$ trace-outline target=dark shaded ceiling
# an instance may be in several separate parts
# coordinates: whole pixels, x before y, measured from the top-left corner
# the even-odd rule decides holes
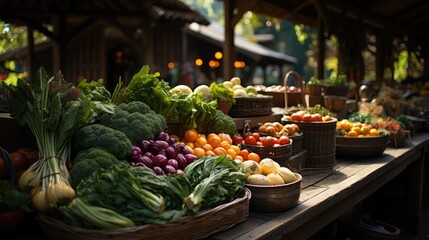
[[[317,27],[320,18],[324,21],[327,30],[334,28],[346,20],[353,20],[361,22],[369,29],[376,31],[386,31],[400,35],[407,35],[412,37],[427,36],[429,32],[425,31],[429,26],[429,1],[425,0],[324,0],[256,0],[252,1],[244,0],[236,0],[239,7],[242,6],[255,13],[289,20],[295,23],[304,24],[310,26]]]
[[[27,0],[0,0],[0,19],[12,23],[19,25],[25,25],[34,22],[50,23],[54,15],[58,15],[73,17],[113,17],[117,16],[134,17],[146,17],[153,21],[162,22],[186,22],[184,23],[195,22],[207,25],[208,23],[207,19],[197,11],[179,0],[101,0],[42,0],[33,1]]]

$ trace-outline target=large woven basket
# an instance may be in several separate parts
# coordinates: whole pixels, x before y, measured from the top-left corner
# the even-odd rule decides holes
[[[302,132],[297,136],[289,136],[289,138],[293,140],[292,148],[291,153],[292,151],[291,155],[294,156],[302,152],[303,150],[303,134]]]
[[[336,125],[337,119],[325,122],[315,122],[293,121],[285,121],[285,123],[294,123],[298,125],[300,129],[303,133],[303,149],[307,150],[307,155],[306,160],[303,168],[308,170],[315,169],[323,170],[324,169],[331,169],[335,163],[336,137]]]
[[[232,117],[240,117],[259,116],[268,115],[272,114],[273,100],[273,96],[265,96],[261,97],[246,97],[236,98],[236,102],[232,106],[228,114]]]
[[[47,238],[55,240],[89,240],[112,239],[130,240],[157,239],[203,239],[213,234],[227,229],[237,224],[246,220],[249,214],[249,205],[251,193],[246,187],[243,197],[236,199],[232,202],[220,205],[212,209],[203,211],[194,216],[187,216],[178,221],[165,224],[151,224],[127,228],[113,229],[105,229],[97,230],[80,228],[68,225],[61,221],[44,215],[37,215],[36,219],[41,227]]]
[[[283,145],[275,147],[263,146],[253,145],[243,144],[242,147],[249,150],[251,152],[257,153],[260,157],[261,159],[266,158],[270,158],[278,163],[282,166],[286,166],[286,164],[289,159],[292,155],[292,149],[293,141],[292,139],[290,144]]]

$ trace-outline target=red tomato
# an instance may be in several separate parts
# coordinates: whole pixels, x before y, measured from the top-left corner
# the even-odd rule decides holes
[[[296,121],[302,121],[303,119],[303,114],[299,112],[295,112],[297,113],[293,113],[291,116],[291,120]]]
[[[290,144],[291,141],[289,137],[287,136],[281,136],[279,139],[279,144],[281,145]]]
[[[262,142],[261,141],[257,141],[256,144],[258,146],[263,146]]]
[[[250,136],[246,138],[245,138],[244,142],[246,143],[244,144],[252,145],[256,145],[256,141],[257,142],[255,138],[256,137]]]
[[[232,139],[234,144],[241,144],[243,141],[243,137],[238,134],[235,134]]]
[[[275,142],[275,141],[274,137],[270,136],[266,136],[262,141],[263,146],[274,146]]]
[[[312,121],[312,119],[311,114],[307,113],[305,115],[304,113],[302,120],[305,121]]]
[[[322,115],[319,113],[314,113],[316,114],[312,114],[311,117],[312,121],[322,121]]]
[[[16,172],[17,171],[22,170],[27,168],[28,166],[27,158],[25,154],[20,152],[13,152],[9,154],[13,164],[14,164]]]
[[[260,134],[256,132],[254,132],[251,134],[254,138],[255,136],[256,141],[258,141],[260,137]]]
[[[330,121],[333,119],[329,116],[323,116],[322,119],[322,121]]]

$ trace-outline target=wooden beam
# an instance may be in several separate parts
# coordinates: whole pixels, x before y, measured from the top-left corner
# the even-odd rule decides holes
[[[397,22],[409,21],[413,19],[418,16],[419,17],[423,15],[426,15],[429,9],[429,2],[420,3],[420,2],[412,5],[405,9],[404,9],[396,14],[394,20]]]
[[[382,33],[379,33],[376,37],[376,81],[378,82],[382,82],[384,79],[384,55],[383,46]]]
[[[225,40],[223,50],[224,54],[223,63],[224,80],[228,80],[232,78],[234,74],[234,70],[233,63],[235,59],[235,55],[234,32],[235,25],[233,25],[234,14],[234,10],[236,5],[236,0],[224,0],[224,7],[225,25],[224,34]]]
[[[312,3],[312,0],[308,0],[304,1],[301,3],[296,7],[291,11],[296,14],[297,13]]]
[[[324,70],[325,50],[325,35],[324,37],[325,30],[325,26],[324,22],[320,19],[319,20],[319,25],[317,37],[318,44],[318,48],[317,67],[317,78],[320,79],[324,79]]]
[[[27,41],[28,49],[27,47],[28,55],[28,78],[30,82],[33,82],[34,81],[35,71],[34,72],[35,66],[35,59],[34,54],[35,56],[34,45],[34,34],[33,36],[34,31],[33,27],[29,26],[27,26]]]

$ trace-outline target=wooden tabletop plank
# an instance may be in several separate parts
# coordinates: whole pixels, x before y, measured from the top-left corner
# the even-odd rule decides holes
[[[377,158],[365,159],[338,159],[338,160],[332,171],[323,172],[311,175],[304,175],[301,194],[298,205],[290,210],[281,213],[273,214],[250,214],[249,219],[238,227],[235,227],[220,234],[212,236],[212,239],[276,239],[289,235],[295,237],[309,237],[321,228],[360,202],[403,171],[414,161],[420,158],[422,153],[421,149],[429,148],[429,134],[421,134],[414,137],[410,145],[402,148],[387,148],[383,155]]]

